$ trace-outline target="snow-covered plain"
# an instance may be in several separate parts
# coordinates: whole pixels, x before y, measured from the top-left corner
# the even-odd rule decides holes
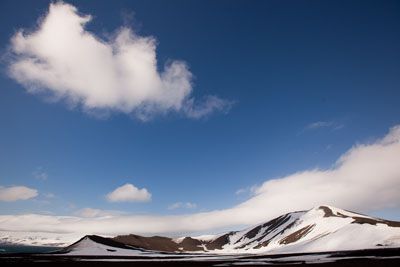
[[[5,231],[0,231],[0,244],[24,245],[35,246],[63,247],[71,244],[75,242],[85,235],[81,233],[61,233],[39,232],[27,232]]]

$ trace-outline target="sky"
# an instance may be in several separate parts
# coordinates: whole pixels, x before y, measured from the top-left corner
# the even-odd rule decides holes
[[[400,221],[400,5],[398,1],[79,1],[54,2],[41,1],[1,1],[0,40],[0,230],[71,231],[109,233],[109,225],[118,225],[111,234],[131,232],[147,234],[158,233],[203,232],[255,224],[290,211],[309,209],[322,203]],[[33,222],[29,227],[24,222],[28,219]]]

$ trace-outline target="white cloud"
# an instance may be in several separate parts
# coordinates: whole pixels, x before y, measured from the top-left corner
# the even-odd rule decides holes
[[[139,189],[132,184],[127,183],[127,184],[117,188],[106,196],[107,200],[111,202],[146,202],[151,200],[151,195],[147,190],[146,188]]]
[[[123,212],[117,211],[104,210],[91,208],[82,208],[84,209],[79,210],[74,213],[77,217],[78,216],[86,218],[92,218],[99,217],[112,216],[119,215],[123,214]]]
[[[188,100],[183,108],[184,111],[188,117],[196,119],[204,117],[214,112],[215,111],[219,111],[225,113],[229,112],[229,111],[234,103],[233,101],[227,101],[219,98],[215,96],[207,96],[204,100],[204,101],[196,105],[193,98]]]
[[[253,195],[256,191],[258,187],[257,185],[252,185],[254,186],[250,186],[238,189],[235,193],[237,195],[249,194]]]
[[[30,188],[25,186],[14,186],[6,187],[0,186],[0,201],[13,202],[13,201],[24,200],[30,199],[35,197],[38,195],[38,191],[35,189]]]
[[[190,209],[195,209],[197,206],[197,204],[189,202],[177,202],[175,203],[174,203],[168,206],[168,210],[183,209],[181,208]]]
[[[195,104],[195,99],[191,95],[193,90],[192,81],[192,74],[185,62],[175,60],[164,66],[162,70],[158,69],[156,53],[156,40],[152,37],[144,37],[137,34],[130,28],[123,26],[113,34],[112,38],[105,40],[85,29],[86,24],[92,20],[92,16],[79,14],[77,8],[72,5],[60,2],[50,4],[49,11],[43,18],[35,31],[28,33],[21,30],[16,33],[11,40],[11,51],[12,57],[9,68],[9,75],[25,87],[31,93],[39,93],[51,96],[54,100],[64,99],[73,106],[80,105],[86,112],[95,113],[121,112],[133,115],[142,120],[146,120],[158,114],[163,114],[170,111],[181,112],[191,118],[198,118],[206,116],[216,111],[227,112],[233,103],[214,96],[206,96],[205,101]]]
[[[334,121],[317,121],[304,126],[306,127],[302,130],[304,131],[309,130],[314,130],[322,128],[329,128],[333,130],[338,130],[343,128],[345,126],[342,124],[338,123]]]
[[[43,194],[45,198],[55,198],[56,197],[55,194],[51,193],[46,193],[44,194]]]
[[[38,167],[33,173],[34,178],[40,180],[44,181],[48,179],[48,174],[44,171],[42,167]]]
[[[115,216],[104,218],[88,218],[36,215],[6,215],[0,216],[0,229],[14,231],[22,230],[27,231],[76,232],[85,234],[92,233],[113,235],[131,233],[145,234],[168,233],[186,233],[254,224],[271,219],[286,212],[308,209],[323,204],[335,206],[346,209],[367,213],[388,208],[400,208],[400,125],[391,129],[385,137],[372,143],[356,145],[342,155],[330,169],[317,169],[299,172],[279,178],[268,180],[255,190],[255,194],[247,200],[231,208],[185,215],[167,216],[147,216],[133,215]]]

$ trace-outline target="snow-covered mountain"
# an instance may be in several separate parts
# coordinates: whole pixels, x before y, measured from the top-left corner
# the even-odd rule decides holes
[[[211,235],[192,237],[171,238],[159,236],[147,237],[132,234],[110,238],[95,236],[86,236],[63,250],[64,253],[75,255],[151,255],[154,251],[169,252],[186,252],[227,254],[246,253],[274,253],[292,253],[355,250],[371,248],[394,247],[400,247],[400,222],[391,221],[370,217],[360,214],[328,206],[320,206],[307,211],[294,212],[283,215],[264,223],[239,231],[230,232],[219,235]],[[9,232],[0,234],[0,241],[11,243],[38,245],[47,244],[65,245],[73,236],[68,236],[66,240],[60,236],[42,236],[38,234],[20,233],[16,235]]]
[[[138,248],[131,247],[122,243],[120,243],[109,238],[106,238],[94,235],[87,235],[82,238],[73,244],[64,248],[60,253],[65,254],[77,256],[113,255],[114,256],[143,256],[145,255],[150,256],[154,255],[151,252]]]
[[[233,232],[217,237],[210,241],[206,241],[202,242],[204,248],[213,252],[234,253],[232,252],[253,253],[265,253],[308,252],[350,250],[373,248],[387,246],[400,246],[400,222],[395,222],[374,218],[328,206],[320,206],[307,211],[295,212],[289,213],[276,218],[268,222],[237,232]],[[224,240],[219,248],[208,247],[218,240]]]
[[[293,212],[278,217],[272,220],[241,231],[225,233],[221,235],[201,237],[184,237],[176,239],[161,237],[144,237],[133,235],[115,237],[114,240],[137,247],[173,252],[174,251],[183,251],[187,252],[198,251],[217,253],[276,253],[351,250],[391,246],[400,246],[400,222],[389,221],[371,217],[327,206],[320,206],[307,211]]]

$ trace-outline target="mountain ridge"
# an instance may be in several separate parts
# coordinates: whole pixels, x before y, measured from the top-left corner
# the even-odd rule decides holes
[[[153,236],[147,237],[134,234],[121,235],[110,238],[93,235],[86,235],[58,252],[62,253],[100,254],[105,253],[127,255],[141,255],[145,253],[199,253],[228,254],[243,253],[248,254],[310,252],[353,250],[388,247],[400,247],[400,222],[371,217],[366,215],[336,208],[331,206],[323,205],[309,210],[286,213],[273,219],[247,228],[239,231],[231,231],[217,235],[195,236],[185,236],[178,238],[159,236]]]
[[[288,213],[277,217],[267,222],[238,231],[234,231],[218,235],[213,238],[204,239],[193,237],[184,237],[176,239],[165,237],[144,237],[136,235],[115,236],[114,240],[130,245],[147,249],[153,249],[171,252],[194,252],[233,253],[237,252],[244,253],[261,253],[272,251],[284,251],[288,248],[300,251],[336,249],[352,249],[369,248],[379,246],[390,246],[392,242],[400,247],[400,222],[386,220],[336,208],[324,204],[307,211],[300,211]],[[346,235],[354,235],[354,233],[360,234],[359,238],[360,242],[355,241],[350,238],[346,239]],[[326,241],[328,245],[324,245],[322,241]],[[153,242],[158,244],[152,247]],[[328,237],[334,237],[330,241]]]

